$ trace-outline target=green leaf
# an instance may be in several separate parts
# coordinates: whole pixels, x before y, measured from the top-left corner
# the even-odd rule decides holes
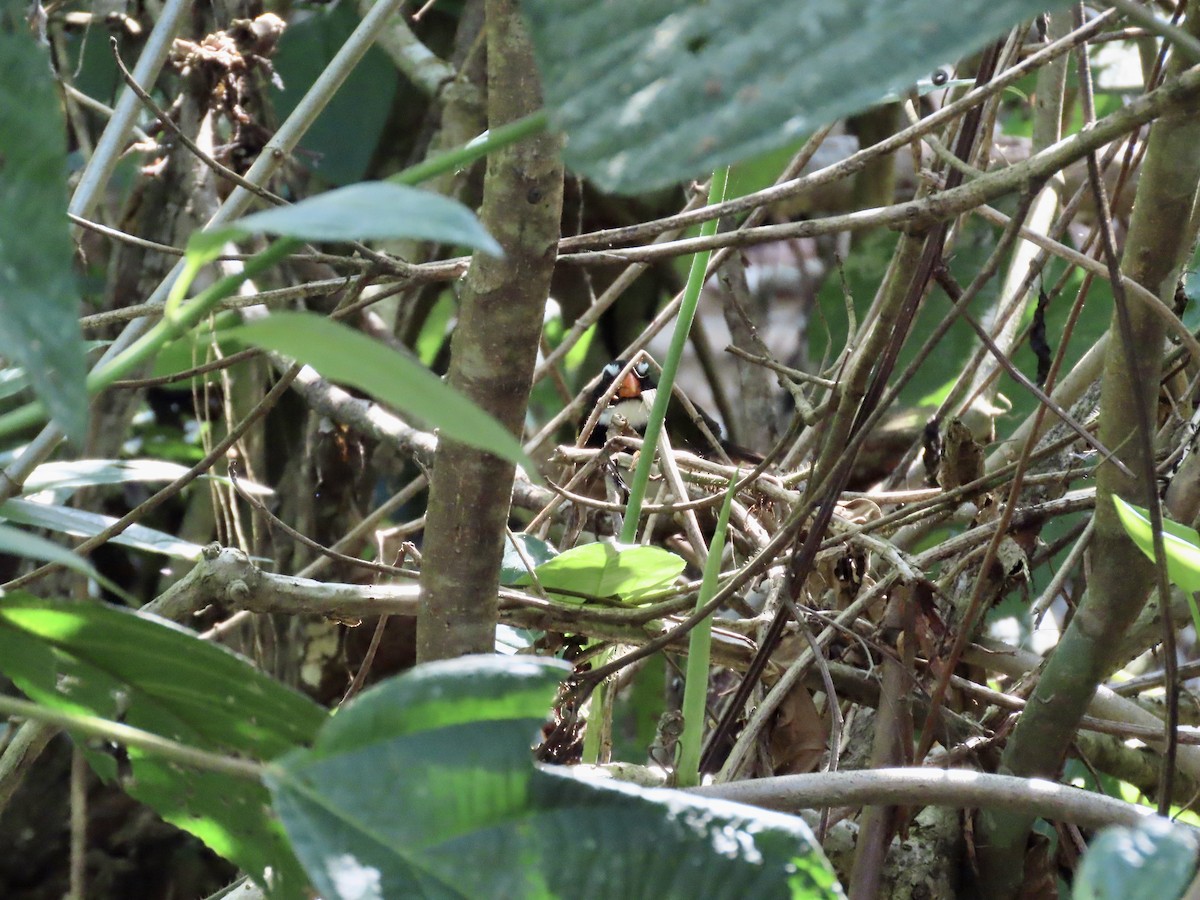
[[[428,367],[432,367],[448,338],[453,320],[457,310],[457,301],[452,291],[446,290],[441,293],[426,317],[414,346],[417,355],[421,362]]]
[[[1095,838],[1084,857],[1076,876],[1072,897],[1076,900],[1164,900],[1183,896],[1196,871],[1196,858],[1200,845],[1193,830],[1156,817],[1132,827],[1117,827],[1106,829]]]
[[[50,541],[22,530],[0,525],[0,552],[26,558],[58,563],[72,570],[91,578],[100,578],[89,562],[66,548]]]
[[[502,249],[469,209],[457,201],[432,192],[389,182],[363,182],[323,193],[289,206],[282,206],[255,213],[196,239],[195,249],[207,252],[218,238],[230,239],[260,233],[317,241],[379,240],[400,238],[435,241],[474,248],[495,256],[503,256]]]
[[[311,756],[329,757],[376,742],[473,723],[517,723],[525,745],[546,716],[561,680],[570,672],[570,666],[559,661],[530,658],[517,659],[483,655],[463,657],[433,665],[420,666],[361,695],[353,704],[353,716],[344,708],[328,721],[313,744]]]
[[[210,354],[217,353],[226,356],[246,348],[240,343],[226,337],[226,329],[242,324],[241,315],[231,309],[217,314],[164,347],[155,358],[148,376],[158,378],[173,376],[192,369],[210,359]],[[221,379],[221,372],[209,372],[175,381],[174,387],[183,390],[190,388],[197,389],[205,383],[218,384]]]
[[[24,368],[20,366],[11,366],[0,370],[0,400],[5,400],[32,388],[31,381]],[[113,341],[105,340],[88,340],[83,342],[83,348],[85,356],[95,350],[110,347]]]
[[[188,473],[188,468],[177,464],[155,459],[114,460],[110,459],[87,459],[44,463],[36,468],[24,482],[23,493],[28,494],[48,490],[72,489],[102,485],[172,481]]]
[[[1200,535],[1196,530],[1164,518],[1163,523],[1164,529],[1163,540],[1168,574],[1172,582],[1190,594],[1200,590]],[[1148,511],[1142,507],[1131,505],[1114,494],[1113,500],[1119,518],[1128,535],[1149,559],[1154,560],[1154,541]]]
[[[84,345],[78,321],[80,296],[74,274],[73,249],[67,218],[67,178],[65,125],[49,59],[19,16],[12,22],[0,16],[0,353],[27,371],[34,391],[56,425],[79,447],[85,441],[88,415]]]
[[[600,597],[618,597],[629,602],[668,587],[686,566],[686,561],[677,555],[658,547],[595,542],[571,548],[537,567],[535,571],[542,586],[548,590],[558,590]],[[519,582],[528,585],[532,581],[526,574]]]
[[[0,519],[86,538],[96,535],[118,521],[113,517],[63,506],[45,504],[22,499],[11,499],[0,504]],[[179,559],[191,560],[198,559],[202,546],[146,526],[134,524],[110,540],[114,543]]]
[[[45,463],[37,467],[25,481],[23,487],[26,495],[47,491],[61,491],[101,485],[166,482],[173,481],[187,475],[191,469],[179,464],[159,459],[136,459],[124,460],[87,459]],[[249,493],[257,495],[272,495],[272,489],[241,478],[238,482],[239,487]],[[203,475],[202,477],[230,485],[231,480],[224,476]]]
[[[274,313],[267,318],[229,331],[230,336],[283,354],[312,366],[326,378],[359,388],[400,411],[438,429],[442,435],[521,465],[534,478],[537,468],[524,453],[518,440],[500,423],[417,362],[348,327],[310,313]]]
[[[606,190],[636,193],[678,182],[782,145],[822,125],[875,104],[890,93],[907,89],[943,61],[958,59],[978,49],[1019,22],[1046,11],[1048,0],[961,0],[950,15],[943,0],[800,0],[784,4],[773,0],[643,0],[626,3],[596,3],[591,0],[524,0],[521,7],[529,23],[549,108],[568,138],[564,152],[567,162]]]
[[[301,139],[300,150],[306,171],[310,170],[321,180],[341,186],[363,179],[385,131],[391,135],[393,103],[400,77],[397,67],[377,45],[370,48],[354,66]],[[283,83],[282,91],[271,91],[276,115],[280,121],[291,114],[337,55],[360,22],[359,12],[350,4],[334,3],[308,7],[303,16],[290,16],[272,62]]]
[[[836,881],[808,829],[799,818],[670,791],[597,784],[575,779],[564,770],[542,771],[533,767],[530,746],[566,667],[550,661],[507,657],[476,657],[426,665],[375,687],[339,711],[327,724],[311,750],[295,751],[270,766],[267,780],[293,844],[322,895],[327,898],[455,897],[588,898],[598,897],[711,898],[772,897],[841,897]]]
[[[501,567],[500,584],[507,586],[517,585],[524,578],[524,583],[529,584],[528,569],[524,561],[510,540],[506,539]],[[552,545],[532,535],[521,533],[513,533],[512,538],[519,542],[526,555],[535,568],[556,556],[558,552]]]
[[[0,600],[0,669],[31,699],[53,708],[119,720],[188,745],[221,753],[238,753],[262,760],[271,759],[312,739],[324,718],[324,711],[303,696],[280,685],[232,653],[158,618],[94,603],[49,601],[18,593]],[[133,775],[123,783],[128,792],[261,880],[269,867],[279,880],[278,896],[300,897],[305,881],[278,825],[267,814],[268,797],[260,784],[171,765],[135,748],[127,749]],[[94,752],[88,757],[102,775],[115,776],[115,763],[111,756]]]

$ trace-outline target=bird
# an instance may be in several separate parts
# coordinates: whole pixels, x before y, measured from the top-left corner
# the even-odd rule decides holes
[[[605,365],[598,383],[591,393],[587,409],[589,414],[603,403],[594,427],[587,439],[586,446],[599,448],[605,444],[609,427],[617,415],[639,434],[644,434],[657,392],[657,382],[650,363],[644,358],[631,366],[628,360],[616,359]],[[668,407],[665,426],[673,447],[707,458],[719,458],[723,455],[733,461],[754,464],[762,461],[761,455],[731,443],[726,439],[724,431],[718,421],[702,409],[691,403],[697,418],[691,416],[683,403],[675,397]]]

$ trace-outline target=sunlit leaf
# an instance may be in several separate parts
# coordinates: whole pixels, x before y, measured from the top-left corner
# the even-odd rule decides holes
[[[512,585],[519,583],[524,578],[528,584],[528,567],[526,562],[513,544],[514,539],[519,544],[525,556],[534,568],[556,556],[558,552],[552,545],[532,535],[522,533],[512,534],[512,540],[506,539],[501,568],[501,584]]]
[[[169,482],[187,475],[190,468],[174,463],[158,459],[136,459],[124,460],[85,459],[79,460],[49,462],[38,466],[25,481],[23,486],[26,495],[46,491],[56,491],[115,484]],[[250,493],[264,496],[273,493],[271,489],[243,479],[238,480],[239,487]],[[204,476],[225,483],[231,482],[226,476]]]
[[[658,547],[641,545],[623,545],[606,542],[595,542],[571,548],[537,567],[535,571],[542,588],[600,597],[619,597],[627,601],[633,601],[645,595],[668,587],[686,566],[686,561],[677,555]],[[531,584],[530,576],[525,576],[520,583]]]
[[[534,767],[530,749],[567,666],[544,660],[510,656],[467,658],[425,665],[367,691],[331,718],[310,750],[296,751],[270,765],[267,780],[297,852],[324,898],[459,897],[570,898],[653,897],[657,900],[768,897],[835,898],[843,895],[813,836],[800,818],[670,791],[597,784],[577,779],[566,770],[544,771]]]
[[[39,527],[79,537],[93,537],[117,521],[114,517],[63,506],[46,504],[20,499],[12,499],[0,504],[0,520],[6,520],[33,527]],[[145,526],[133,524],[111,539],[112,542],[140,550],[188,560],[196,559],[202,550],[201,546],[167,533]]]
[[[1200,591],[1200,535],[1196,530],[1163,518],[1164,531],[1163,538],[1168,574],[1172,582],[1189,593]],[[1154,560],[1154,540],[1148,511],[1141,507],[1132,505],[1114,495],[1113,499],[1120,521],[1132,540],[1150,560]]]
[[[537,471],[512,433],[492,417],[417,362],[351,328],[310,313],[276,313],[264,319],[229,331],[230,335],[306,363],[331,380],[357,387],[401,412],[438,429],[442,435],[510,460],[534,476]]]
[[[455,200],[429,191],[389,182],[363,182],[323,193],[288,206],[277,207],[249,215],[218,230],[195,238],[190,244],[198,252],[209,253],[215,242],[263,233],[315,241],[334,241],[404,239],[427,240],[474,248],[495,256],[503,256],[503,250],[470,210]]]
[[[284,687],[232,653],[162,620],[96,603],[53,601],[20,594],[0,599],[0,670],[33,700],[49,707],[117,720],[194,747],[268,760],[312,739],[325,713],[305,697]],[[125,779],[124,788],[171,822],[199,836],[214,849],[261,880],[269,867],[279,880],[280,897],[303,897],[304,879],[278,826],[268,815],[268,796],[257,783],[181,767],[136,748],[127,748],[132,777]],[[88,761],[106,778],[116,775],[114,757],[91,750]]]

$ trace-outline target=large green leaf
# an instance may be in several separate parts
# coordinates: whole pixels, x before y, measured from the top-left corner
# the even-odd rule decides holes
[[[1164,518],[1163,523],[1164,530],[1163,539],[1168,574],[1172,582],[1190,594],[1200,590],[1200,535],[1196,530]],[[1154,560],[1154,539],[1147,509],[1130,504],[1114,494],[1113,500],[1119,519],[1130,537],[1149,559]]]
[[[377,45],[365,52],[304,134],[292,159],[324,181],[339,185],[360,181],[369,167],[384,131],[390,133],[393,104],[400,77],[396,66]],[[333,3],[308,6],[301,15],[288,16],[288,25],[271,60],[282,81],[282,90],[274,93],[274,110],[280,121],[292,114],[362,20],[355,4]]]
[[[22,530],[0,525],[0,552],[26,558],[58,563],[88,577],[98,577],[93,567],[83,558],[73,553],[67,548]]]
[[[318,706],[267,677],[241,658],[176,626],[155,618],[94,603],[49,601],[18,593],[0,600],[0,669],[31,699],[54,708],[116,719],[194,747],[268,760],[312,739],[325,715]],[[188,830],[261,881],[268,868],[273,871],[279,897],[300,897],[305,881],[278,824],[268,813],[269,797],[260,785],[221,775],[187,769],[160,760],[136,748],[127,749],[132,775],[123,783],[129,793],[178,826]],[[113,778],[117,771],[113,757],[90,751],[89,759],[102,776]]]
[[[500,583],[507,586],[523,583],[528,584],[528,567],[525,560],[513,544],[514,540],[519,543],[525,556],[534,568],[556,556],[559,552],[553,545],[530,534],[517,533],[512,535],[513,540],[506,540],[502,559]]]
[[[92,537],[118,521],[112,517],[84,510],[21,499],[13,499],[0,503],[0,520],[6,520],[33,527],[43,528],[80,537]],[[179,559],[194,560],[200,556],[201,546],[156,529],[134,524],[110,540],[114,543],[153,553],[158,553]]]
[[[427,665],[372,689],[328,721],[311,750],[296,751],[270,765],[267,781],[296,850],[325,900],[405,897],[644,898],[838,897],[842,895],[808,828],[797,818],[679,793],[591,783],[534,767],[529,749],[565,668],[548,661],[510,657],[477,657]]]
[[[320,316],[308,313],[275,313],[264,319],[229,331],[230,336],[280,353],[308,364],[328,379],[355,386],[400,411],[438,429],[443,436],[492,453],[524,467],[534,477],[537,471],[512,433],[487,413],[414,360],[361,333]]]
[[[86,437],[87,413],[84,346],[78,322],[79,294],[73,270],[73,251],[66,214],[67,204],[65,127],[49,58],[16,12],[19,4],[8,4],[11,18],[0,9],[0,354],[24,368],[37,395],[58,427],[79,446]]]
[[[640,545],[625,545],[606,542],[595,542],[572,548],[537,566],[535,571],[542,588],[600,597],[618,597],[627,601],[634,601],[645,595],[668,587],[687,565],[684,559],[659,547]],[[529,585],[531,578],[526,574],[516,582]]]
[[[673,183],[782,145],[824,124],[879,102],[890,92],[904,90],[939,65],[975,51],[1018,22],[1065,3],[1046,0],[961,0],[950,7],[942,0],[707,0],[645,0],[601,3],[594,0],[523,0],[521,5],[529,22],[549,107],[567,136],[566,161],[606,189],[633,193]]]
[[[1096,837],[1085,855],[1076,877],[1072,895],[1075,900],[1170,900],[1183,896],[1196,871],[1196,859],[1200,844],[1192,828],[1172,824],[1164,819],[1154,818],[1133,827],[1108,828]]]
[[[291,205],[278,207],[252,214],[217,230],[194,236],[189,245],[203,255],[215,244],[246,235],[264,233],[316,241],[377,240],[403,238],[434,241],[467,246],[497,256],[503,255],[502,249],[470,210],[456,200],[428,191],[389,182],[363,182],[326,192]]]

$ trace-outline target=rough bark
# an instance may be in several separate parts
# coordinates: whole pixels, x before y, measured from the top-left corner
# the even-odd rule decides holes
[[[452,347],[449,382],[518,434],[522,429],[560,227],[563,175],[558,138],[543,134],[490,156],[485,179],[482,220],[505,249],[503,260],[476,254],[468,277]],[[443,439],[435,456],[429,500],[417,644],[419,661],[492,651],[497,614],[497,586],[514,473],[513,465],[489,454]],[[488,59],[488,121],[492,129],[537,110],[541,91],[527,38],[512,0],[490,0],[486,3]]]

